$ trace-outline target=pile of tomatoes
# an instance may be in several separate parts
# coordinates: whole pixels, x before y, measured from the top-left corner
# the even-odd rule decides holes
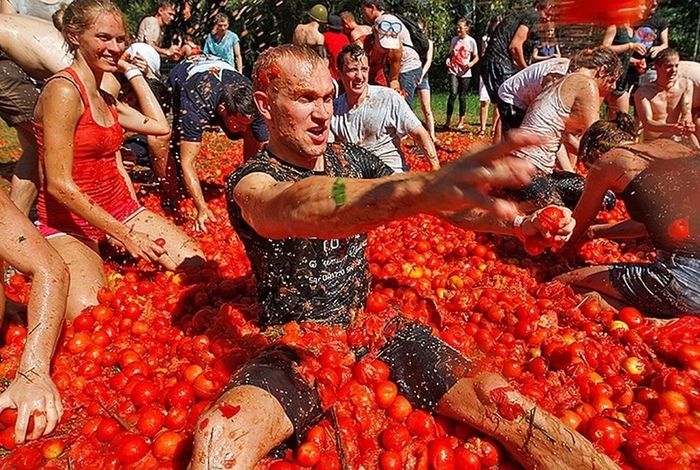
[[[551,279],[561,272],[584,265],[622,261],[649,261],[655,256],[647,242],[589,241],[576,247],[529,257],[518,239],[467,232],[431,216],[418,216],[386,224],[370,233],[367,252],[373,284],[364,314],[349,328],[293,323],[263,331],[255,323],[261,312],[250,267],[241,243],[228,222],[222,189],[223,177],[241,162],[241,146],[209,135],[200,172],[210,207],[218,220],[204,233],[193,231],[191,204],[183,203],[177,211],[165,213],[197,240],[209,258],[204,267],[173,273],[145,263],[118,259],[105,261],[109,285],[100,292],[98,303],[63,328],[53,363],[52,377],[61,393],[65,411],[58,429],[50,436],[16,447],[13,441],[14,410],[0,412],[0,469],[185,469],[190,458],[194,426],[240,365],[271,341],[303,345],[309,356],[303,359],[302,374],[315,383],[327,412],[321,421],[307,432],[301,445],[280,450],[260,463],[259,469],[512,469],[519,468],[497,442],[464,424],[414,408],[392,383],[387,366],[374,356],[388,321],[398,315],[432,326],[437,335],[484,368],[502,374],[516,388],[592,441],[624,468],[655,469],[700,468],[700,322],[687,317],[669,326],[657,327],[632,307],[614,313]],[[3,325],[0,352],[0,388],[14,378],[27,331],[20,324]],[[442,162],[450,161],[475,143],[474,138],[463,134],[444,134],[438,151]],[[5,287],[9,298],[25,303],[30,281],[16,274]],[[157,193],[142,193],[143,204],[163,214]],[[428,170],[428,162],[408,150],[409,164],[416,170]],[[626,215],[620,204],[613,212],[601,214],[601,220],[618,220]]]

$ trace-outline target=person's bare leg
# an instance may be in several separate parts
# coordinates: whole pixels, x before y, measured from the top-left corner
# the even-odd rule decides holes
[[[490,101],[480,101],[480,109],[479,113],[480,127],[480,134],[485,134],[488,120],[488,113],[489,109]]]
[[[188,469],[195,470],[228,469],[226,470],[252,470],[256,465],[268,452],[291,436],[294,430],[292,424],[278,400],[268,392],[255,386],[241,385],[233,388],[224,393],[209,410],[202,414],[195,428],[193,457]]]
[[[474,376],[461,379],[442,398],[436,410],[438,413],[463,422],[496,438],[516,460],[527,469],[569,469],[573,470],[588,469],[620,469],[608,456],[597,451],[592,444],[581,435],[567,426],[559,419],[541,409],[533,402],[512,388],[505,379],[495,373],[481,372]]]
[[[589,290],[593,290],[613,299],[622,300],[612,284],[610,276],[610,266],[606,265],[593,266],[577,269],[557,276],[555,280],[568,284],[575,288],[581,288]]]
[[[49,243],[54,247],[68,267],[70,275],[70,283],[66,313],[66,320],[72,320],[80,314],[84,308],[98,304],[97,294],[101,287],[107,284],[103,266],[103,261],[99,254],[95,245],[90,246],[68,235],[64,235],[48,239]]]
[[[435,142],[436,141],[435,128],[435,122],[434,117],[431,106],[431,93],[429,89],[421,89],[416,91],[417,92],[425,119],[426,123],[426,127],[432,140]]]
[[[25,122],[16,127],[18,138],[22,152],[20,158],[17,162],[12,176],[10,198],[15,205],[24,215],[28,215],[32,205],[38,194],[39,179],[37,146],[31,123]]]
[[[147,140],[149,149],[149,154],[154,173],[161,185],[163,190],[164,196],[174,203],[178,202],[179,192],[179,183],[177,175],[177,166],[170,151],[170,142],[171,134],[163,136],[147,136]]]
[[[205,255],[195,241],[188,237],[186,233],[167,219],[146,209],[125,224],[137,231],[146,233],[154,240],[161,238],[165,241],[165,245],[166,253],[159,259],[159,263],[167,269],[172,271],[180,268],[184,268],[190,266],[198,266],[204,263],[205,259]]]

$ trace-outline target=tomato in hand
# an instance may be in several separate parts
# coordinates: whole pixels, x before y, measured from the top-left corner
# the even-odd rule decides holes
[[[527,237],[523,243],[524,248],[527,253],[532,256],[537,256],[544,252],[547,245],[546,241],[542,235],[538,233],[538,234],[528,237]]]
[[[548,206],[541,210],[537,215],[537,219],[540,223],[544,229],[551,233],[558,231],[560,222],[564,215],[563,211],[559,208],[554,206]]]

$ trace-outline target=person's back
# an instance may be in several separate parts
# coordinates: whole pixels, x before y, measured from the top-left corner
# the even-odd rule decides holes
[[[30,16],[7,14],[0,14],[0,50],[18,65],[32,78],[40,80],[47,78],[70,64],[72,60],[72,56],[61,34],[51,22]]]
[[[655,158],[635,149],[629,148],[639,159],[650,160],[646,169],[639,173],[627,186],[620,196],[624,201],[631,218],[645,226],[656,248],[675,253],[682,253],[688,255],[700,255],[700,217],[697,217],[697,196],[700,190],[700,154],[680,155],[675,158]],[[670,226],[684,220],[688,227],[687,236],[681,237],[675,236]]]
[[[535,63],[522,70],[507,80],[499,87],[498,94],[501,100],[522,110],[526,111],[530,105],[542,91],[544,86],[543,79],[550,74],[565,75],[569,69],[570,60],[566,58],[557,58]]]
[[[327,10],[323,5],[317,4],[312,7],[308,12],[311,21],[297,25],[293,33],[292,43],[296,45],[308,46],[313,48],[324,45],[324,37],[320,30],[320,25],[326,23],[328,19],[328,14]]]
[[[693,94],[692,107],[694,115],[700,113],[700,63],[692,61],[688,61],[680,60],[678,70],[679,75],[688,79],[693,84]]]

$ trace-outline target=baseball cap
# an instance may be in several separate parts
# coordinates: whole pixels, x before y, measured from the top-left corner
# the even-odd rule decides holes
[[[154,74],[159,75],[161,62],[160,56],[156,50],[151,45],[144,43],[134,43],[124,52],[132,57],[138,55],[144,59]]]
[[[342,26],[342,22],[340,17],[332,14],[328,16],[328,21],[327,25],[329,29],[336,31],[342,31],[343,27]]]

